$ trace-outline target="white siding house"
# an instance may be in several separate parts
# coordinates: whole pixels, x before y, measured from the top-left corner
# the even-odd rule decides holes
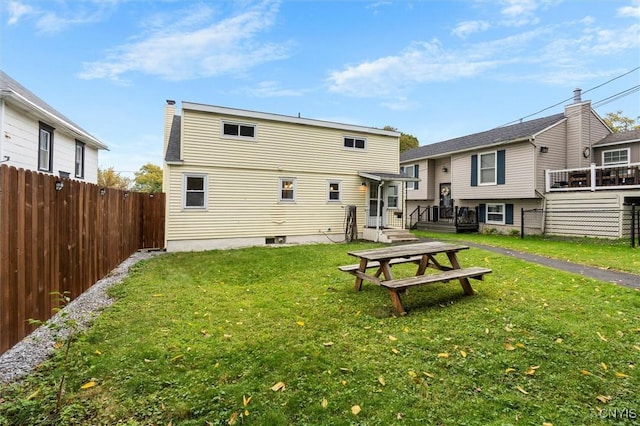
[[[98,151],[107,149],[106,145],[50,106],[4,72],[0,70],[0,161],[5,164],[20,168],[58,175],[97,184]]]
[[[166,220],[166,247],[168,251],[198,250],[270,244],[344,241],[349,223],[355,218],[357,236],[361,237],[369,227],[379,231],[393,225],[393,218],[399,218],[397,226],[402,227],[402,181],[407,178],[398,173],[400,133],[394,131],[187,102],[182,102],[181,115],[177,114],[175,102],[169,100],[165,108],[165,160],[163,184],[167,197]]]

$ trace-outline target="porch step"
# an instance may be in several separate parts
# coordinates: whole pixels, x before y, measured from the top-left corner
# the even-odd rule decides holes
[[[452,222],[439,221],[437,222],[421,221],[416,223],[416,229],[426,231],[440,232],[447,233],[456,233],[456,228],[454,223]]]
[[[384,229],[382,232],[391,243],[400,242],[404,242],[419,241],[409,230],[405,229]]]

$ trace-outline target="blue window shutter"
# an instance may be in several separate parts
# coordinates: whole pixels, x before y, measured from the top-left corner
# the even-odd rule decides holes
[[[484,204],[479,204],[478,213],[478,221],[479,223],[483,223],[486,221],[485,217],[486,209],[486,205]]]
[[[514,223],[514,205],[512,204],[506,204],[505,207],[505,223],[509,225],[515,224]]]
[[[505,172],[506,168],[505,159],[505,150],[498,150],[497,153],[497,184],[500,185],[505,184]]]
[[[478,156],[476,155],[472,155],[471,158],[471,186],[478,186]]]
[[[414,166],[414,176],[415,178],[419,178],[419,165],[417,164],[415,165]],[[417,181],[415,182],[414,183],[414,189],[419,189],[419,182]]]

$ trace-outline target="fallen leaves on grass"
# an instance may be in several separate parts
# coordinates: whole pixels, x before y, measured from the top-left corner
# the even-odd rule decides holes
[[[328,405],[328,400],[325,398],[323,398],[321,402],[321,406],[323,409],[327,409]]]
[[[358,415],[361,411],[361,407],[359,405],[355,405],[351,407],[351,411],[354,415]]]
[[[271,387],[271,390],[275,392],[280,391],[284,391],[286,386],[285,383],[280,381],[281,382],[278,382]]]
[[[611,396],[599,395],[595,398],[599,401],[605,404],[612,400],[612,398]]]
[[[596,332],[596,333],[601,340],[605,342],[609,341],[599,332]]]
[[[516,349],[512,344],[507,342],[508,343],[504,343],[504,348],[509,351],[512,351]]]
[[[525,389],[518,385],[517,387],[516,385],[517,390],[526,395],[530,394]]]
[[[96,382],[92,380],[82,385],[80,388],[84,390],[84,389],[88,389],[93,387],[96,386],[97,383]]]

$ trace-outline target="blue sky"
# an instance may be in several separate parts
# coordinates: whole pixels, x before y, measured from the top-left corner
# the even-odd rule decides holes
[[[109,0],[5,0],[0,3],[0,68],[110,147],[110,151],[100,153],[100,167],[111,167],[126,174],[149,162],[162,165],[163,111],[166,99],[209,104],[377,127],[390,125],[417,137],[422,145],[497,127],[558,104],[531,119],[560,112],[579,86],[601,116],[617,110],[634,119],[640,114],[640,0],[596,0],[324,1],[302,0],[283,1]]]

